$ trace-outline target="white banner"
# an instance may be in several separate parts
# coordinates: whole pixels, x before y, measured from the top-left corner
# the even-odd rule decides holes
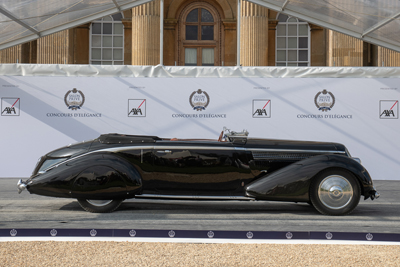
[[[0,177],[29,177],[39,157],[59,147],[85,140],[93,139],[104,133],[118,133],[138,135],[157,135],[161,137],[200,138],[217,138],[224,126],[235,131],[249,130],[249,137],[336,142],[345,144],[352,155],[360,158],[374,180],[400,180],[400,143],[397,138],[400,131],[399,116],[399,78],[193,78],[74,77],[26,76],[0,76],[1,115],[0,120],[1,130]]]

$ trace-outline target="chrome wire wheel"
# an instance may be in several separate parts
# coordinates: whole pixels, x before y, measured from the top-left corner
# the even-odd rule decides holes
[[[353,189],[350,182],[344,177],[339,175],[331,175],[322,180],[318,188],[318,196],[322,203],[322,204],[331,209],[341,209],[347,206],[351,201],[353,197]]]
[[[80,206],[85,210],[89,212],[96,213],[107,213],[112,212],[118,208],[123,201],[122,199],[106,200],[102,200],[82,199],[77,199]]]
[[[86,201],[92,205],[98,207],[102,207],[107,205],[111,203],[114,200],[95,200],[87,199]]]

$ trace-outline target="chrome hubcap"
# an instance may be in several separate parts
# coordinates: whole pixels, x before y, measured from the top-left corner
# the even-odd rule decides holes
[[[353,198],[353,189],[349,181],[345,177],[338,175],[331,175],[322,180],[319,186],[318,190],[318,194],[319,198],[323,204],[327,207],[331,209],[340,209],[347,206]]]
[[[100,207],[105,206],[111,203],[114,200],[93,200],[87,199],[86,201],[90,204],[94,206]]]

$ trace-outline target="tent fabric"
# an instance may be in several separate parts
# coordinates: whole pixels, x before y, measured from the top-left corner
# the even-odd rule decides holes
[[[0,4],[0,49],[6,48],[23,43],[34,40],[47,35],[84,24],[105,16],[114,14],[151,1],[152,0],[65,0],[61,1],[57,0],[2,0]]]
[[[185,78],[189,77],[204,78],[236,78],[240,77],[249,78],[257,77],[264,78],[400,78],[400,67],[195,67],[173,66],[139,66],[125,65],[127,66],[115,65],[106,66],[98,65],[70,65],[36,64],[0,64],[0,74],[4,76],[64,76],[87,77],[116,77],[167,78]]]
[[[250,0],[252,2],[323,27],[327,28],[400,52],[400,0],[382,0],[378,1],[364,0]],[[53,0],[2,0],[0,4],[0,49],[2,49],[33,40],[65,29],[72,28],[99,18],[119,12],[151,1],[149,0],[65,0],[61,1]]]
[[[400,1],[394,0],[382,0],[378,1],[364,0],[354,0],[350,1],[346,0],[250,0],[252,2],[291,16],[297,17],[308,22],[343,33],[370,43],[378,45],[400,52]]]

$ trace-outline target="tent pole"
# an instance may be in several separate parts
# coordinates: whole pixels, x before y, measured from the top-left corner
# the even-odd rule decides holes
[[[163,65],[163,30],[164,12],[164,0],[160,0],[160,65]]]
[[[240,36],[241,30],[240,32],[241,25],[240,21],[241,15],[241,0],[237,0],[237,61],[236,66],[240,66]]]

